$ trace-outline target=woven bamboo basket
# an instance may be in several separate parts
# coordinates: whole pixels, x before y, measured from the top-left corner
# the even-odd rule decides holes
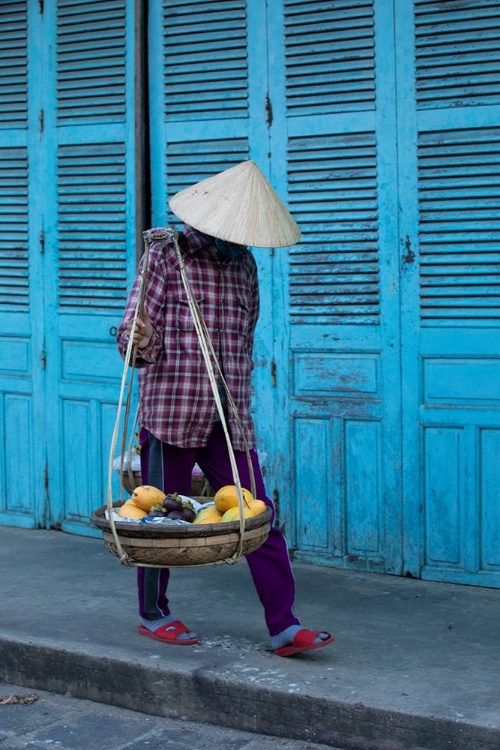
[[[227,523],[184,525],[146,524],[126,522],[115,522],[115,530],[123,550],[127,556],[125,564],[133,566],[138,565],[160,567],[186,567],[216,564],[226,561],[238,552],[240,541],[240,523],[236,521]],[[245,555],[255,550],[267,539],[270,529],[271,510],[268,508],[264,513],[246,520],[243,536],[242,554]],[[120,557],[110,524],[105,515],[107,504],[90,514],[92,523],[102,530],[106,547],[113,555]],[[115,501],[113,507],[118,508],[124,503]],[[194,498],[202,502],[208,498]]]

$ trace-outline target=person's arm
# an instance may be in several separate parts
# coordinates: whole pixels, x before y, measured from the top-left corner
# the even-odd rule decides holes
[[[257,269],[255,268],[254,272],[251,299],[251,305],[249,313],[248,338],[248,351],[251,358],[252,354],[254,343],[255,330],[259,315],[260,303]]]
[[[162,259],[157,256],[156,248],[152,245],[146,278],[146,292],[144,301],[145,313],[141,319],[137,321],[135,341],[139,346],[136,361],[136,366],[141,367],[154,363],[161,351],[163,344],[164,316],[164,303],[166,296],[166,278]],[[117,345],[122,358],[125,358],[141,280],[142,261],[127,303],[124,314],[117,333]]]

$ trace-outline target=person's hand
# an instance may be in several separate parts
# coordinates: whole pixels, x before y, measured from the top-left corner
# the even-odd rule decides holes
[[[153,335],[153,328],[146,311],[144,312],[141,318],[137,319],[133,340],[133,344],[140,349],[145,348],[149,343]],[[130,323],[127,329],[130,331],[133,325]]]

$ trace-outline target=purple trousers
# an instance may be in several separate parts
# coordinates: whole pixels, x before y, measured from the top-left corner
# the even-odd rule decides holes
[[[214,491],[225,485],[234,484],[227,445],[221,423],[215,421],[213,431],[206,446],[199,448],[181,448],[162,442],[143,429],[140,435],[142,481],[162,489],[167,494],[175,492],[189,494],[193,466],[198,464]],[[294,613],[295,583],[286,542],[282,533],[272,525],[268,539],[261,547],[245,556],[259,597],[264,609],[266,623],[271,636],[276,635],[291,625],[301,624]],[[137,567],[139,613],[144,619],[155,620],[170,614],[167,592],[170,570],[166,568]],[[256,450],[251,450],[251,457],[256,485],[256,495],[273,510],[272,524],[274,520],[274,507],[266,493]],[[249,468],[245,451],[234,451],[242,486],[250,488]]]

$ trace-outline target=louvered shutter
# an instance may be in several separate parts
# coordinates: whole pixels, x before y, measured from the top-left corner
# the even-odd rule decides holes
[[[500,318],[500,255],[498,249],[500,234],[498,183],[500,175],[500,132],[498,128],[481,127],[481,107],[500,105],[498,40],[500,36],[500,6],[490,0],[461,3],[451,0],[446,3],[416,1],[415,6],[416,68],[417,107],[422,111],[448,107],[468,108],[472,127],[464,127],[456,123],[453,127],[420,131],[418,149],[420,227],[421,313],[423,324],[447,324],[486,325],[495,324]]]
[[[500,36],[500,9],[496,0],[447,0],[443,2],[424,0],[415,0],[416,73],[416,102],[420,109],[428,109],[495,104],[500,103],[500,92],[498,86],[498,76],[500,72],[500,58],[498,41]]]
[[[286,96],[288,118],[309,118],[311,132],[302,137],[290,137],[288,147],[289,198],[291,207],[303,231],[302,243],[291,250],[290,287],[291,323],[373,323],[378,321],[377,159],[375,132],[336,133],[334,118],[323,126],[328,135],[314,134],[314,118],[331,113],[373,112],[375,105],[375,66],[374,9],[371,0],[335,3],[323,2],[306,3],[295,0],[284,0]]]
[[[137,220],[136,180],[141,168],[136,132],[139,125],[136,119],[136,86],[140,76],[134,51],[142,22],[136,13],[141,4],[122,0],[58,0],[50,20],[53,25],[55,76],[53,87],[55,99],[55,118],[47,118],[47,127],[52,129],[56,149],[51,156],[56,182],[48,203],[57,219],[55,237],[51,239],[57,279],[55,312],[50,323],[60,336],[51,338],[47,361],[52,368],[50,399],[58,402],[58,423],[64,437],[54,462],[52,506],[53,517],[65,530],[90,534],[88,515],[106,494],[109,449],[123,364],[116,350],[115,335],[127,297],[127,286],[135,274],[137,240],[144,228]]]
[[[343,135],[290,138],[288,157],[289,197],[290,207],[302,230],[302,242],[290,251],[290,314],[292,324],[379,323],[378,260],[378,216],[376,174],[376,140],[373,133],[361,133],[346,139]]]
[[[0,310],[29,310],[28,224],[28,154],[26,136],[28,105],[27,90],[27,7],[25,2],[5,2],[0,5]]]
[[[61,311],[92,310],[96,315],[100,309],[104,314],[114,308],[118,310],[122,309],[125,301],[127,272],[126,160],[124,143],[61,145],[58,152],[58,202],[59,302]]]
[[[394,36],[391,3],[366,0],[313,1],[281,0],[281,16],[270,18],[270,39],[283,35],[283,53],[271,70],[272,100],[277,102],[271,134],[272,158],[285,160],[274,169],[283,179],[279,184],[302,231],[302,241],[288,251],[285,312],[275,311],[284,321],[285,355],[279,355],[278,379],[288,407],[279,414],[280,425],[290,424],[290,431],[276,430],[273,451],[278,445],[288,472],[280,483],[281,510],[296,557],[310,561],[325,561],[347,567],[396,571],[401,564],[401,538],[398,526],[400,486],[387,469],[400,451],[398,415],[393,402],[397,397],[398,367],[393,346],[398,336],[397,286],[387,269],[394,271],[394,253],[397,248],[395,170]]]
[[[247,48],[247,24],[245,0],[193,1],[188,4],[183,0],[168,0],[163,4],[164,52],[164,111],[166,118],[182,120],[246,116],[248,103]]]
[[[34,99],[33,92],[28,99],[28,28],[37,28],[37,15],[34,11],[28,19],[28,4],[24,2],[1,2],[0,7],[0,436],[2,459],[0,463],[0,524],[32,528],[42,520],[44,439],[34,440],[43,417],[43,378],[40,367],[41,331],[37,323],[41,312],[40,303],[43,291],[37,283],[40,251],[35,227],[37,209],[31,199],[35,174],[36,154],[28,136],[29,104],[33,112]],[[30,263],[29,252],[35,253]],[[36,63],[31,52],[30,61]]]
[[[403,376],[409,398],[404,402],[405,449],[408,456],[417,453],[417,459],[404,461],[407,492],[407,536],[416,535],[419,544],[409,544],[408,569],[414,574],[439,580],[500,586],[498,496],[494,488],[498,472],[500,424],[498,415],[500,363],[497,356],[500,321],[500,233],[498,180],[500,175],[500,93],[498,85],[499,66],[500,6],[491,0],[417,0],[397,7],[402,44],[414,52],[414,88],[405,63],[398,87],[402,192],[400,196],[404,250],[402,255],[403,315]]]
[[[284,0],[286,85],[286,104],[288,113],[293,116],[318,115],[329,113],[373,109],[375,105],[373,3],[369,0],[326,2],[305,2],[301,0]]]
[[[479,128],[472,130],[453,130],[425,132],[420,134],[418,151],[419,173],[420,240],[420,289],[422,321],[424,325],[440,325],[499,326],[500,320],[500,128]]]
[[[59,0],[57,7],[57,123],[61,133],[69,139],[61,139],[57,156],[58,192],[59,302],[61,310],[69,310],[122,308],[125,300],[127,273],[127,231],[126,210],[127,192],[125,147],[126,135],[124,131],[126,99],[126,5],[122,0],[82,2]],[[81,142],[80,129],[89,136]],[[72,143],[73,137],[78,134],[78,143]]]
[[[249,158],[249,87],[247,41],[247,5],[245,0],[229,0],[214,2],[195,0],[187,4],[182,0],[165,0],[162,4],[150,3],[151,26],[163,30],[163,35],[150,39],[149,54],[152,143],[153,224],[173,224],[179,226],[178,221],[168,210],[168,198],[181,189]]]

